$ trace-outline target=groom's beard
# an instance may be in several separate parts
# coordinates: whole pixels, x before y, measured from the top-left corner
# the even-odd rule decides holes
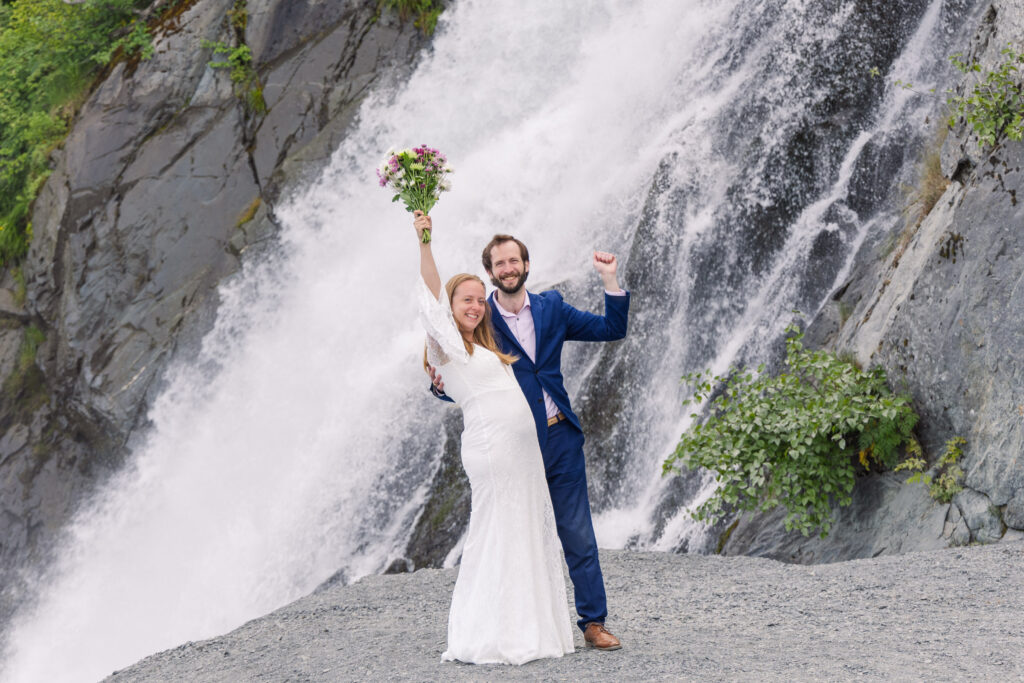
[[[490,278],[493,285],[503,292],[510,295],[518,293],[524,285],[528,277],[529,271],[525,271],[522,275],[517,278],[513,286],[507,286],[499,279],[493,276]]]

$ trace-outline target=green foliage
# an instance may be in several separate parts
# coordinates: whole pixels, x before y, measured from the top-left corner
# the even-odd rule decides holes
[[[228,69],[236,97],[240,99],[248,111],[255,114],[262,114],[266,112],[266,104],[263,94],[263,88],[253,64],[251,49],[243,40],[248,17],[247,0],[235,0],[234,6],[227,13],[228,22],[235,34],[237,45],[230,45],[224,42],[204,40],[200,45],[205,49],[212,49],[214,56],[225,56],[223,60],[208,61],[208,67],[215,69]]]
[[[25,419],[48,400],[48,395],[42,374],[35,362],[39,348],[45,340],[45,335],[37,326],[31,325],[26,328],[16,363],[11,373],[3,382],[2,391],[3,404],[12,408],[12,414],[7,416],[16,420]]]
[[[15,288],[13,293],[15,303],[19,306],[24,305],[27,293],[27,288],[23,270],[19,267],[15,267],[10,271],[15,282]]]
[[[234,47],[220,41],[203,40],[201,45],[205,49],[212,49],[214,55],[227,55],[226,60],[208,62],[208,66],[215,69],[229,69],[231,81],[237,84],[245,84],[251,79],[253,70],[251,50],[248,45],[244,44]]]
[[[935,466],[937,478],[925,473],[924,469],[927,464],[920,446],[914,439],[907,448],[908,458],[897,466],[894,471],[904,470],[914,472],[905,483],[922,483],[928,486],[931,497],[940,503],[949,503],[955,495],[963,489],[962,482],[964,473],[959,464],[962,453],[962,447],[966,445],[966,440],[961,437],[954,437],[946,442],[944,451]]]
[[[1019,142],[1024,136],[1024,94],[1021,67],[1024,63],[1024,54],[1015,51],[1011,43],[1000,52],[1004,57],[1003,61],[990,71],[984,71],[978,62],[965,62],[959,53],[950,57],[953,64],[963,73],[976,75],[974,83],[963,95],[951,94],[950,101],[954,111],[950,118],[950,126],[959,117],[963,117],[976,133],[981,147],[992,146],[1001,135],[1005,134],[1008,139]]]
[[[71,5],[61,0],[19,0],[13,4],[0,6],[0,169],[0,264],[6,264],[23,256],[30,240],[29,207],[49,173],[48,156],[64,137],[74,109],[73,103],[87,90],[93,76],[113,59],[116,52],[147,57],[151,52],[147,28],[136,21],[133,10],[148,3],[144,0],[89,0]]]
[[[232,27],[237,32],[242,33],[246,30],[248,17],[247,0],[235,0],[233,7],[227,11],[227,16]]]
[[[45,335],[36,325],[31,325],[26,328],[24,340],[19,353],[19,357],[17,367],[22,371],[26,370],[31,363],[34,363],[39,346],[45,341]]]
[[[246,209],[240,214],[238,219],[236,222],[236,227],[240,227],[253,220],[262,202],[262,196],[257,195],[250,203]]]
[[[266,104],[263,95],[263,89],[252,63],[252,56],[250,46],[243,44],[233,47],[219,41],[212,41],[204,40],[201,47],[213,50],[214,55],[226,55],[226,59],[208,62],[208,67],[216,69],[228,69],[231,81],[234,85],[235,95],[241,99],[248,111],[258,114],[263,114],[266,110]]]
[[[863,371],[850,362],[823,351],[805,351],[797,326],[787,328],[785,370],[776,376],[766,374],[762,365],[756,373],[734,368],[725,376],[712,376],[711,370],[683,377],[694,389],[692,402],[710,401],[708,416],[702,420],[694,413],[694,423],[662,466],[665,474],[701,467],[714,471],[718,485],[716,493],[692,513],[697,520],[717,521],[730,509],[767,511],[781,505],[787,510],[785,528],[807,535],[819,528],[823,538],[830,531],[832,501],[847,506],[854,485],[856,460],[866,466],[893,467],[918,418],[908,396],[891,394],[882,368]]]
[[[931,143],[923,151],[917,166],[917,183],[913,188],[906,188],[907,203],[904,209],[908,224],[918,226],[929,213],[950,184],[950,180],[943,173],[941,163],[941,150],[948,133],[948,127],[942,126]]]
[[[443,6],[439,0],[379,0],[378,11],[391,10],[396,11],[402,21],[414,16],[414,25],[422,31],[424,35],[430,36],[434,33],[439,16],[443,10]]]

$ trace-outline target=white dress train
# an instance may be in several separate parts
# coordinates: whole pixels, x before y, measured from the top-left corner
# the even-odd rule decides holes
[[[477,345],[469,355],[453,318],[446,294],[436,300],[420,279],[420,318],[427,332],[428,359],[442,374],[446,393],[463,409],[465,426],[461,441],[461,460],[471,485],[471,516],[449,614],[447,648],[441,660],[481,663],[522,664],[536,659],[561,656],[574,651],[559,541],[532,414],[512,371],[495,354]]]

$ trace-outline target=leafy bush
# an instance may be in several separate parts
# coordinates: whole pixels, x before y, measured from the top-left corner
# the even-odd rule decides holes
[[[23,255],[31,237],[29,207],[49,173],[48,156],[63,138],[74,107],[68,107],[87,90],[92,77],[118,53],[133,53],[145,58],[151,49],[146,27],[137,23],[133,9],[148,4],[147,0],[86,0],[79,4],[69,4],[61,0],[19,0],[14,4],[0,6],[0,169],[0,264],[5,264]]]
[[[962,482],[964,473],[958,462],[962,454],[962,448],[967,442],[961,437],[954,437],[946,442],[944,452],[936,464],[937,479],[923,472],[924,468],[927,464],[920,446],[914,439],[908,447],[908,458],[895,467],[895,471],[907,470],[914,473],[906,480],[906,483],[922,483],[928,486],[931,497],[940,503],[949,503],[955,495],[963,489]]]
[[[816,528],[826,537],[831,525],[832,501],[847,506],[854,485],[856,461],[866,466],[893,467],[918,418],[907,395],[894,395],[888,388],[885,372],[880,367],[865,371],[829,352],[804,350],[797,326],[787,328],[785,371],[771,377],[761,365],[756,373],[734,369],[726,376],[712,376],[711,370],[683,377],[695,388],[691,402],[710,400],[705,420],[694,414],[694,423],[662,466],[665,474],[703,467],[715,473],[718,488],[715,494],[692,513],[697,520],[716,521],[732,509],[767,511],[780,505],[786,508],[785,528],[807,535]]]
[[[211,49],[214,56],[226,56],[224,60],[213,60],[207,63],[209,67],[215,69],[228,69],[231,81],[234,85],[234,93],[242,102],[249,113],[262,114],[266,112],[266,105],[263,93],[263,88],[253,63],[251,49],[245,42],[245,33],[248,17],[247,0],[236,0],[231,9],[226,12],[228,22],[234,33],[236,44],[232,45],[221,41],[202,40],[201,45],[204,49]]]
[[[414,16],[414,25],[422,31],[425,35],[430,36],[436,28],[436,24],[443,7],[440,0],[379,0],[378,11],[395,10],[403,21]]]
[[[951,94],[949,100],[954,112],[950,119],[951,127],[957,118],[962,116],[978,135],[980,147],[993,146],[1000,135],[1005,134],[1008,139],[1019,142],[1024,136],[1024,93],[1021,67],[1024,63],[1024,53],[1019,53],[1009,45],[1000,52],[1006,58],[992,70],[985,73],[978,62],[965,62],[959,53],[950,57],[953,64],[964,74],[979,74],[972,87],[963,95]]]

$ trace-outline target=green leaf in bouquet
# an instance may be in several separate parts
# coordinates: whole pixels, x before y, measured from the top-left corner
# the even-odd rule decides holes
[[[402,197],[401,196],[400,194],[395,194],[397,195],[394,195],[391,201],[394,203],[395,202],[400,201],[398,200]]]

